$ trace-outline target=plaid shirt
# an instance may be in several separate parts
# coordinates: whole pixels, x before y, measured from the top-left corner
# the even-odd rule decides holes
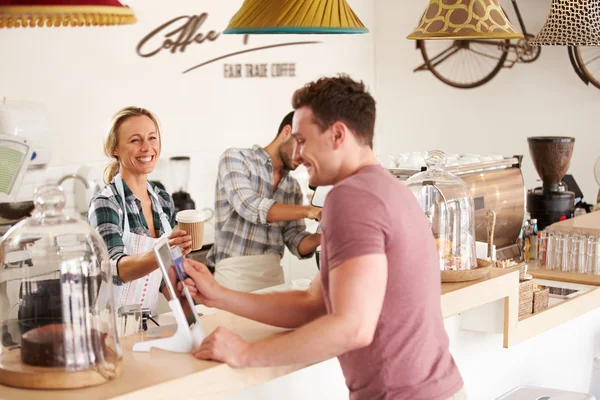
[[[107,246],[111,262],[116,264],[121,257],[125,256],[122,238],[124,225],[122,208],[123,202],[117,190],[114,178],[110,183],[103,187],[91,200],[87,218],[89,224],[99,232]],[[141,201],[136,197],[123,180],[123,189],[126,200],[126,209],[131,233],[140,235],[151,236],[142,209]],[[175,226],[174,204],[170,195],[150,182],[151,187],[158,196],[159,204],[156,204],[156,200],[151,195],[153,220],[157,238],[164,234],[157,207],[161,207],[170,220],[171,227]],[[124,284],[117,274],[113,279],[114,284],[119,285]]]
[[[287,174],[283,176],[277,188],[273,190],[274,185],[272,159],[266,151],[257,145],[250,149],[229,149],[222,154],[219,161],[215,200],[216,223],[215,228],[215,242],[207,257],[208,263],[213,267],[220,261],[229,257],[272,254],[284,255],[285,245],[297,258],[310,258],[312,254],[301,256],[298,251],[298,245],[308,234],[303,220],[267,223],[267,213],[274,203],[301,205],[303,196],[300,186],[295,178]]]

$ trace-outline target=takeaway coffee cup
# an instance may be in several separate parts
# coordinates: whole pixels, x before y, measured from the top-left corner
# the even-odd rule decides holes
[[[187,232],[192,238],[192,249],[193,251],[201,249],[203,245],[204,231],[204,227],[205,221],[209,219],[212,213],[207,210],[184,210],[177,213],[176,218],[180,230]]]

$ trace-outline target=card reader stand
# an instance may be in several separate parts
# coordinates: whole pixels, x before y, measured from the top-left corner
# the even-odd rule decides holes
[[[149,352],[151,348],[157,348],[174,352],[183,353],[188,353],[199,346],[201,342],[195,339],[204,335],[199,335],[197,331],[199,327],[195,323],[192,328],[189,327],[184,312],[178,299],[168,301],[169,306],[172,311],[177,323],[177,329],[174,335],[170,337],[136,343],[133,347],[133,352]]]
[[[177,329],[174,335],[170,337],[136,343],[133,348],[133,352],[149,352],[151,348],[157,348],[174,352],[185,353],[189,353],[200,346],[205,336],[205,334],[197,315],[194,307],[194,303],[187,287],[184,287],[185,299],[188,303],[192,311],[195,322],[190,329],[185,314],[169,277],[167,268],[170,267],[173,261],[168,244],[168,237],[164,235],[155,242],[154,251],[158,264],[163,276],[165,283],[170,295],[171,299],[168,303],[176,320]]]

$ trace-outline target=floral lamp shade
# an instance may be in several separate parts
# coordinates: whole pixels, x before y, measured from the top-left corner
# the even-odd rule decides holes
[[[224,34],[354,34],[367,33],[368,29],[364,25],[345,0],[245,0],[241,7],[231,21]]]
[[[406,38],[416,40],[468,40],[491,39],[520,39],[524,36],[516,30],[509,21],[497,0],[430,0],[428,7],[423,15],[420,25]]]
[[[136,22],[136,18],[132,10],[116,0],[0,0],[0,28],[45,27],[70,27],[93,26],[103,26],[132,24]]]

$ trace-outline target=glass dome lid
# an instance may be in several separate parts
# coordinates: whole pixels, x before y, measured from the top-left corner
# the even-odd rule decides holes
[[[434,150],[427,153],[426,161],[427,169],[410,177],[405,183],[415,196],[425,214],[437,244],[440,258],[440,267],[442,271],[465,270],[476,268],[477,264],[475,245],[474,210],[472,194],[467,184],[460,178],[445,171],[446,157],[442,151]]]
[[[117,334],[113,300],[112,278],[107,248],[101,236],[84,221],[64,215],[62,211],[66,202],[62,187],[55,185],[44,185],[34,192],[35,211],[32,216],[13,226],[0,240],[0,385],[37,389],[65,389],[99,385],[120,376],[122,353]]]

